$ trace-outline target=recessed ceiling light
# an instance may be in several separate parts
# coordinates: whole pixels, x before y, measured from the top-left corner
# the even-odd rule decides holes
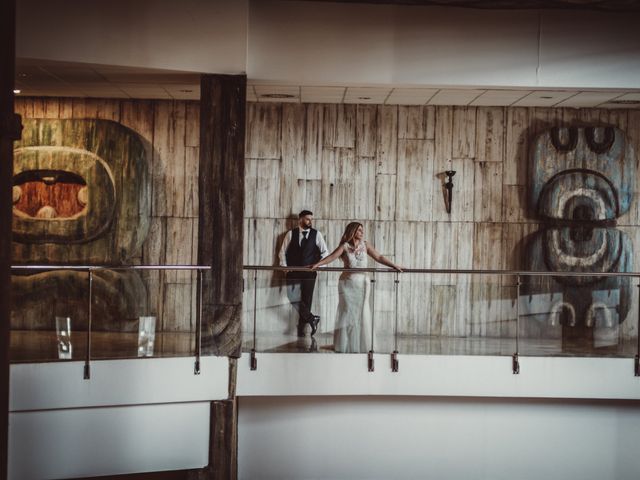
[[[540,96],[541,99],[553,99],[553,97],[551,96]]]
[[[24,78],[28,77],[28,74],[26,73],[19,73],[18,76],[22,78]]]
[[[19,89],[14,89],[13,92],[15,94],[20,94],[21,92],[21,90]]]
[[[624,105],[640,105],[640,100],[612,100],[607,103],[613,104]]]
[[[179,92],[184,93],[191,93],[194,91],[191,89],[180,89]]]
[[[275,93],[269,93],[267,94],[263,94],[259,96],[262,98],[285,99],[286,98],[296,98],[296,95],[291,94]]]
[[[357,98],[360,100],[371,100],[371,97],[365,96],[361,96]]]

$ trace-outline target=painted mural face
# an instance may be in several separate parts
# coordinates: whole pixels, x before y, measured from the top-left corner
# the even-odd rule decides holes
[[[127,265],[132,263],[146,237],[149,226],[150,194],[146,144],[136,133],[115,122],[103,120],[67,120],[34,119],[25,121],[22,140],[15,145],[13,188],[13,260],[19,264]],[[83,272],[51,271],[25,276],[14,276],[13,283],[15,308],[12,320],[13,328],[47,328],[52,304],[56,315],[82,317],[87,304],[87,274]],[[121,320],[137,317],[141,299],[146,299],[144,285],[136,273],[123,271],[106,271],[96,274],[94,304],[104,319]]]
[[[532,146],[529,197],[530,208],[542,222],[543,228],[531,237],[527,249],[528,269],[535,271],[581,272],[627,272],[632,270],[632,245],[627,235],[616,227],[617,219],[630,209],[636,180],[634,152],[623,131],[612,127],[587,127],[583,128],[553,128],[537,136]],[[583,340],[592,346],[617,344],[618,325],[625,320],[630,308],[631,292],[628,278],[593,276],[579,277],[528,277],[524,289],[525,295],[524,312],[528,317],[526,328],[530,334]]]

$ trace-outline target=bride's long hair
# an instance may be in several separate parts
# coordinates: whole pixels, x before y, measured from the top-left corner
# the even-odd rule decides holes
[[[344,243],[348,243],[353,246],[354,245],[353,241],[357,231],[360,227],[364,228],[362,224],[358,222],[352,222],[347,225],[340,241],[340,245],[343,245]]]

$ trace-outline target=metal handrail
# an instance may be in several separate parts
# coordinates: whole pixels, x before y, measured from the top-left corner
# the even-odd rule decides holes
[[[640,277],[640,272],[562,272],[540,271],[510,270],[461,269],[408,269],[402,269],[402,273],[443,274],[511,275],[532,276],[573,277],[590,277],[594,276],[603,277]],[[355,268],[321,267],[312,271],[309,267],[288,267],[256,265],[244,265],[243,270],[274,271],[302,271],[306,272],[313,271],[326,271],[356,273],[368,272],[397,273],[396,270],[388,268]]]
[[[81,270],[79,271],[96,270],[211,270],[212,266],[192,265],[32,265],[27,264],[23,265],[12,265],[10,270]]]

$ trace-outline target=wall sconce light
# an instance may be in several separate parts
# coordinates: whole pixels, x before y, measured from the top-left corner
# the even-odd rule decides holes
[[[445,173],[447,177],[447,181],[444,185],[447,191],[447,197],[446,210],[449,215],[451,213],[452,205],[452,200],[453,196],[452,194],[453,188],[453,184],[452,179],[456,172],[452,170],[450,171],[446,171]]]

